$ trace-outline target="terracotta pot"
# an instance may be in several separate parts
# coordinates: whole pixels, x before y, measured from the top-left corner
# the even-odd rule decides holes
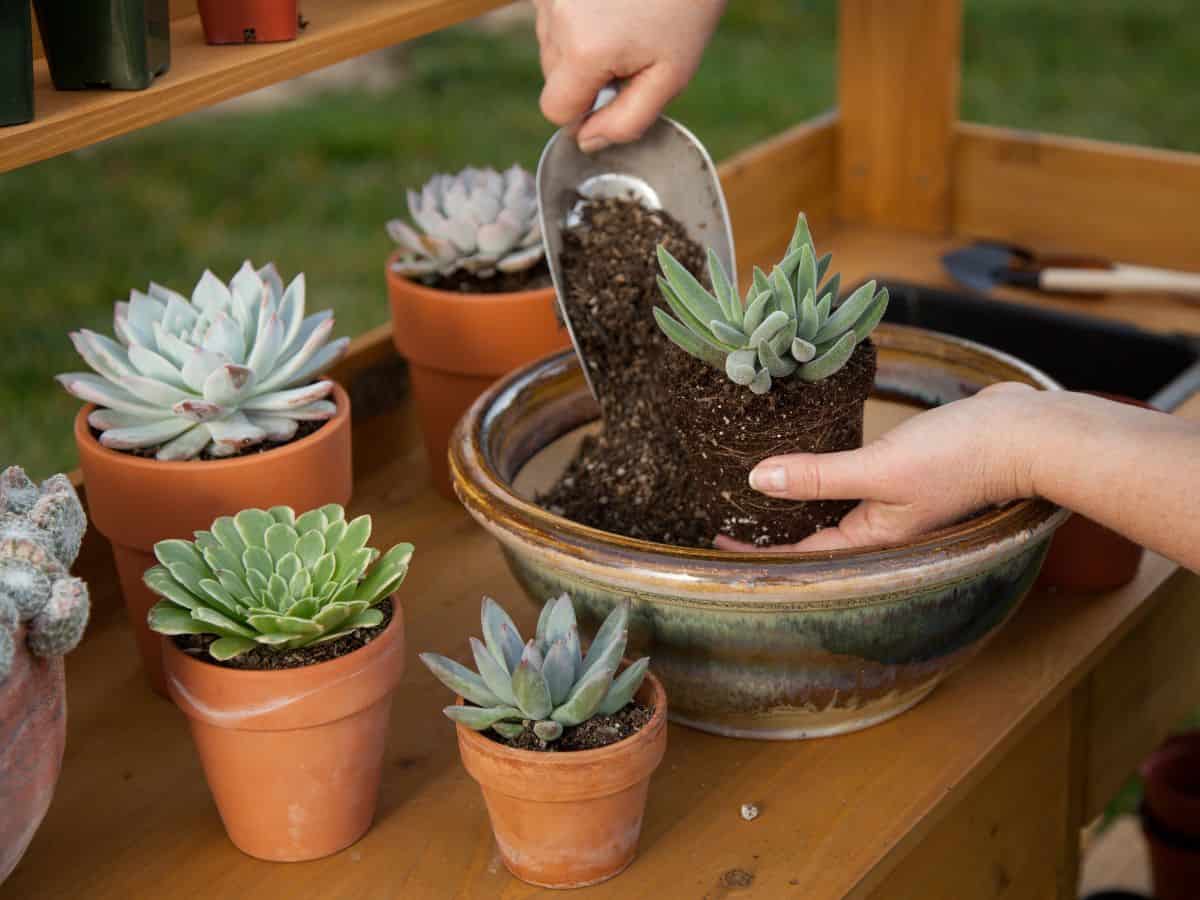
[[[557,319],[553,288],[502,294],[473,294],[432,289],[397,274],[391,266],[398,256],[393,254],[385,268],[392,314],[393,340],[398,352],[409,361],[412,390],[421,425],[434,486],[444,496],[454,500],[447,460],[449,433],[474,400],[501,376],[529,362],[570,346],[569,334]]]
[[[191,538],[195,531],[208,528],[215,518],[249,508],[288,505],[300,512],[329,503],[348,504],[352,490],[350,401],[344,390],[336,384],[333,392],[338,413],[314,433],[292,443],[268,451],[225,460],[159,461],[110,450],[99,444],[86,422],[92,406],[83,407],[75,419],[75,437],[86,488],[86,504],[92,525],[111,542],[130,622],[139,646],[147,679],[157,692],[165,695],[158,637],[146,627],[146,613],[159,598],[143,585],[142,574],[155,563],[152,551],[156,541],[171,538]]]
[[[1194,900],[1200,882],[1200,732],[1191,732],[1170,738],[1142,764],[1141,772],[1144,782],[1143,827],[1150,849],[1156,900]]]
[[[519,879],[541,887],[572,888],[598,883],[614,877],[630,865],[635,857],[651,775],[663,758],[667,744],[667,696],[659,681],[651,672],[637,695],[640,701],[655,706],[652,720],[634,736],[603,748],[578,752],[546,753],[513,749],[461,725],[456,726],[460,751],[465,768],[481,787],[504,865]]]
[[[36,657],[28,652],[25,642],[26,629],[22,626],[13,635],[16,646],[12,669],[0,688],[0,884],[4,881],[20,861],[49,807],[60,772],[66,737],[66,705],[63,661],[61,657]]]
[[[402,677],[405,657],[405,631],[400,601],[393,595],[393,617],[385,631],[365,647],[331,661],[300,668],[269,671],[227,669],[182,653],[169,638],[161,640],[169,695],[186,716],[211,791],[229,838],[244,853],[270,861],[303,861],[328,856],[356,842],[368,829],[375,812],[393,692]]]
[[[1039,588],[1051,587],[1074,593],[1098,593],[1116,589],[1130,582],[1136,575],[1144,554],[1144,548],[1098,522],[1073,513],[1055,535],[1037,582]],[[1147,409],[1155,408],[1134,398],[1096,392],[1086,392],[1104,399]]]
[[[206,42],[210,44],[232,44],[288,41],[296,39],[299,14],[297,0],[198,0],[198,9],[201,19]]]

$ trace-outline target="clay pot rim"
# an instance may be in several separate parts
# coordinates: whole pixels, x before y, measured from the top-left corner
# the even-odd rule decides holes
[[[460,723],[454,723],[460,740],[467,743],[474,752],[503,762],[527,767],[534,766],[545,769],[564,770],[575,766],[599,763],[609,758],[625,755],[654,740],[667,725],[668,698],[664,687],[652,670],[647,669],[645,683],[651,689],[654,712],[649,722],[632,736],[603,747],[586,750],[550,753],[516,748],[491,740],[481,732],[468,728]],[[464,699],[458,695],[455,706],[465,705]],[[624,660],[622,669],[628,665],[630,661]]]
[[[152,469],[156,472],[187,471],[194,472],[197,465],[215,472],[223,472],[256,464],[264,460],[277,460],[282,456],[301,452],[313,443],[330,438],[345,425],[350,413],[350,398],[344,388],[335,379],[332,392],[336,408],[335,414],[318,429],[305,437],[265,451],[224,459],[203,460],[199,459],[162,461],[151,457],[142,457],[105,447],[93,434],[87,420],[91,412],[99,408],[97,404],[89,403],[80,408],[75,418],[74,431],[76,442],[81,452],[89,452],[115,465]]]
[[[384,269],[388,279],[405,282],[413,294],[439,302],[458,302],[472,304],[486,304],[491,303],[536,301],[555,292],[552,284],[543,287],[517,291],[488,293],[451,291],[430,287],[418,281],[393,270],[393,265],[403,254],[398,250],[389,255]]]

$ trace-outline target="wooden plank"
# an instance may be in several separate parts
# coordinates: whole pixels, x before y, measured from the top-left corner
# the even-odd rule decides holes
[[[1116,260],[1193,269],[1200,268],[1194,222],[1196,208],[1200,207],[1200,154],[1165,151],[961,123],[957,128],[952,164],[954,189],[953,228],[959,234],[1008,240],[1041,248],[1100,254]]]
[[[815,234],[829,234],[833,224],[836,175],[837,112],[830,112],[786,131],[735,156],[720,166],[720,177],[730,212],[737,253],[738,271],[743,283],[748,286],[754,264],[768,267],[777,261],[786,246],[799,211],[805,211]]]
[[[902,227],[925,233],[946,233],[950,222],[951,147],[959,97],[962,14],[962,0],[841,0],[839,7],[838,56],[838,103],[841,120],[838,165],[838,206],[841,217],[851,223]]]
[[[295,42],[209,47],[204,42],[198,15],[176,20],[172,26],[172,69],[144,92],[106,91],[54,92],[44,60],[35,63],[35,121],[0,130],[0,173],[120,135],[328,65],[454,24],[506,4],[507,0],[305,0],[304,11],[311,24]]]

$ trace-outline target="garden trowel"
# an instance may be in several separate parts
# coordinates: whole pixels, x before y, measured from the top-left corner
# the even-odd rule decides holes
[[[686,228],[689,235],[700,244],[713,249],[737,285],[732,235],[727,208],[714,163],[703,145],[690,131],[672,120],[660,116],[638,141],[611,146],[591,154],[582,153],[574,139],[578,124],[559,129],[547,142],[537,168],[537,194],[543,243],[561,315],[566,324],[592,394],[596,393],[564,301],[565,282],[560,260],[564,230],[579,222],[581,209],[587,199],[617,197],[634,198],[650,209],[665,209]],[[593,107],[593,112],[610,101],[617,91],[606,87]]]

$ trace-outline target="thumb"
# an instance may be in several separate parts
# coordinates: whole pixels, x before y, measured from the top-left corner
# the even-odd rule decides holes
[[[565,126],[583,117],[591,108],[599,91],[611,80],[611,73],[604,67],[583,65],[568,56],[555,53],[554,67],[548,72],[540,98],[540,107],[545,117],[556,125]]]
[[[885,460],[874,450],[875,444],[857,450],[818,454],[796,454],[769,458],[758,464],[750,473],[749,480],[751,488],[773,497],[798,500],[855,499],[877,495],[878,488],[886,483]]]
[[[644,68],[625,83],[614,100],[588,118],[580,130],[577,139],[580,146],[586,152],[593,152],[614,143],[623,143],[636,140],[652,125],[668,102],[684,87],[686,81],[674,66],[660,62]]]

